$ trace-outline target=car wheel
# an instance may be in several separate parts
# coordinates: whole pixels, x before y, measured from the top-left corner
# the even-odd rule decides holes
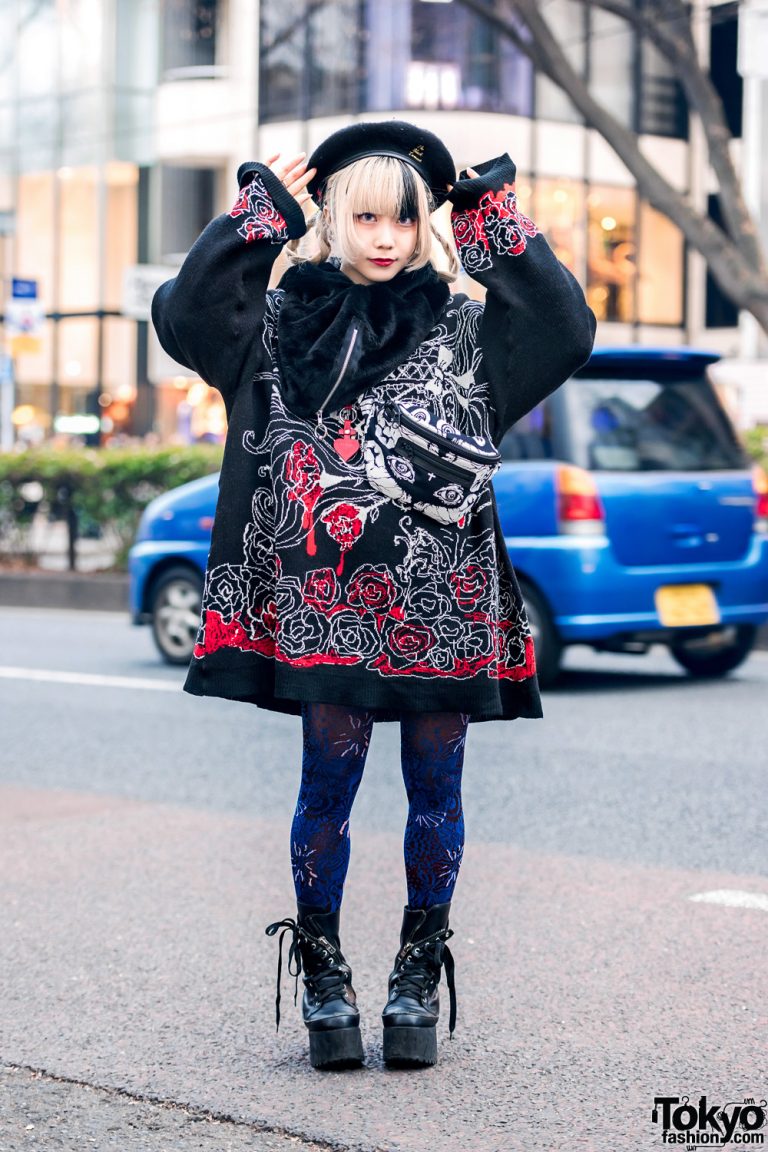
[[[167,663],[177,665],[188,663],[191,658],[199,627],[203,579],[192,567],[177,565],[163,572],[152,589],[150,608],[152,616],[152,632],[155,643],[162,657]]]
[[[537,677],[540,688],[547,688],[555,683],[559,675],[563,646],[553,622],[550,610],[541,594],[530,585],[521,582],[520,586],[534,643]]]
[[[746,660],[753,648],[757,637],[757,627],[753,625],[739,625],[718,632],[670,646],[671,655],[691,676],[699,678],[718,678],[726,675],[738,667]]]

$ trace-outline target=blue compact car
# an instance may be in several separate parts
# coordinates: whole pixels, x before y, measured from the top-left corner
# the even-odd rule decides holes
[[[692,349],[595,349],[589,363],[509,431],[501,443],[503,463],[493,482],[502,530],[525,599],[535,643],[539,681],[544,688],[556,680],[564,647],[581,642],[599,650],[644,653],[656,642],[667,645],[675,659],[694,677],[720,677],[741,665],[753,647],[759,626],[768,620],[768,477],[747,455],[706,373],[718,356]],[[130,557],[132,619],[135,624],[150,623],[158,649],[168,663],[188,663],[198,629],[202,586],[218,489],[217,474],[183,486],[153,501],[144,512]]]

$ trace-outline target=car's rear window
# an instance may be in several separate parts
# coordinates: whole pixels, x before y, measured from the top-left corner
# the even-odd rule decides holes
[[[570,445],[573,462],[591,470],[617,471],[713,470],[741,468],[747,465],[746,455],[712,385],[702,378],[665,380],[581,377],[571,380],[567,386],[565,400]]]

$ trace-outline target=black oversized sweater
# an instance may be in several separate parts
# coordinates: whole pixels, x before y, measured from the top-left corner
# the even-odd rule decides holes
[[[249,701],[263,708],[299,715],[302,701],[344,703],[373,710],[379,720],[395,720],[402,711],[461,711],[472,721],[542,716],[533,642],[520,590],[502,536],[492,485],[463,522],[446,525],[390,502],[366,480],[362,450],[345,461],[331,445],[348,417],[360,440],[376,400],[393,397],[417,401],[467,434],[490,435],[497,446],[508,428],[563,382],[591,353],[596,323],[579,285],[516,203],[514,165],[507,153],[476,166],[478,179],[462,174],[451,195],[453,234],[464,270],[487,289],[484,305],[461,293],[449,294],[431,330],[412,351],[390,357],[392,369],[341,409],[324,413],[330,436],[320,440],[315,419],[297,416],[284,401],[277,344],[278,319],[287,289],[266,287],[281,245],[307,230],[303,212],[275,175],[264,164],[243,165],[240,194],[232,210],[212,220],[194,244],[176,278],[160,286],[153,300],[152,319],[165,351],[221,391],[228,415],[228,429],[204,589],[200,627],[185,686],[189,693]],[[337,261],[318,266],[313,274],[340,277]],[[312,381],[306,386],[324,394],[331,381]]]

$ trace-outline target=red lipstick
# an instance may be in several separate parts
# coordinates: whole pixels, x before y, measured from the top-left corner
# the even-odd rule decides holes
[[[395,262],[393,259],[372,259],[371,262],[376,264],[380,266],[388,266]]]

